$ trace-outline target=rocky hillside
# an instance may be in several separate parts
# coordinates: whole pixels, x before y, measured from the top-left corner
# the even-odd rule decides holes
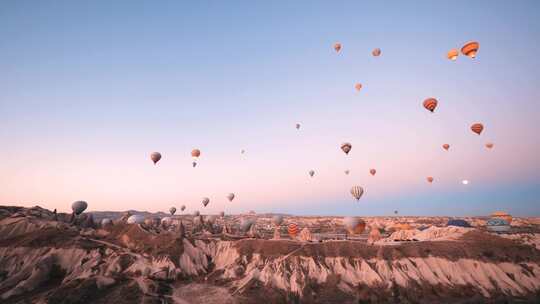
[[[416,235],[418,241],[395,241],[395,235],[371,245],[358,241],[328,241],[320,243],[302,243],[297,241],[252,239],[226,240],[214,236],[203,239],[184,237],[182,233],[120,222],[106,228],[98,228],[88,217],[70,222],[69,215],[56,215],[46,209],[34,208],[0,207],[0,303],[261,303],[396,303],[537,303],[540,298],[540,251],[534,247],[533,236],[521,237],[517,235],[505,238],[474,229],[449,229],[432,227],[429,231]]]

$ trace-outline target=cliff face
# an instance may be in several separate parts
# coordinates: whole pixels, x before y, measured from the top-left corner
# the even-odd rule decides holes
[[[463,303],[505,301],[537,302],[540,288],[540,252],[531,244],[532,235],[512,237],[522,241],[504,238],[473,229],[457,229],[439,228],[423,234],[426,239],[430,236],[435,239],[415,242],[391,242],[383,240],[374,245],[350,241],[331,241],[320,243],[304,243],[286,240],[245,239],[233,241],[187,239],[173,233],[150,230],[138,225],[117,224],[109,229],[83,229],[66,223],[19,210],[16,217],[7,216],[0,220],[0,302],[5,303],[253,303],[264,301],[268,303]]]

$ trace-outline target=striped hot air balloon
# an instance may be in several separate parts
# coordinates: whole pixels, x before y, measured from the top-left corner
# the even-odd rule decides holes
[[[481,134],[484,128],[484,126],[480,123],[475,123],[471,126],[471,130],[475,133],[479,135]]]
[[[290,223],[287,228],[288,230],[288,234],[292,237],[290,238],[295,238],[299,231],[299,228],[297,224],[295,223]]]
[[[373,177],[376,173],[376,169],[372,169],[374,168],[370,169],[370,173]]]
[[[438,101],[434,98],[431,97],[424,100],[423,105],[425,108],[431,112],[435,112],[434,111],[437,106]]]
[[[353,186],[350,191],[353,197],[358,201],[360,199],[364,192],[363,188],[360,186]]]
[[[461,48],[461,52],[465,55],[473,59],[475,58],[479,48],[479,43],[475,41],[472,41],[467,43]]]
[[[442,145],[443,149],[444,149],[448,151],[450,147],[450,145],[448,144],[444,144]]]
[[[459,54],[458,50],[456,49],[451,49],[447,54],[447,58],[453,61],[455,61],[457,58]]]

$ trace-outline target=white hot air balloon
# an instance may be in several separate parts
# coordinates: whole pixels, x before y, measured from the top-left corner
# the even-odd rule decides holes
[[[353,186],[350,191],[353,197],[357,200],[359,200],[363,194],[364,193],[364,189],[360,186]]]
[[[87,202],[83,201],[76,201],[72,203],[72,207],[71,205],[74,214],[79,215],[86,210],[87,206],[88,206]]]

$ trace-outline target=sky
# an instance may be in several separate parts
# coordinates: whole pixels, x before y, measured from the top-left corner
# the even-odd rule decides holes
[[[72,201],[86,200],[90,210],[136,210],[165,211],[171,206],[187,205],[186,213],[199,210],[203,213],[279,212],[303,215],[391,215],[397,209],[401,215],[486,215],[498,209],[520,216],[540,216],[540,139],[538,121],[540,114],[540,1],[89,1],[20,1],[0,1],[0,205],[40,206],[69,212]],[[446,59],[447,51],[472,40],[481,43],[475,60],[461,55],[454,62]],[[433,114],[424,109],[422,101],[433,96],[440,102]],[[349,192],[353,185],[363,186],[365,193],[357,203]],[[483,122],[484,132],[479,136],[470,131],[471,123]],[[163,159],[154,167],[149,156],[152,151],[162,152]],[[202,152],[194,169],[190,152],[196,147]],[[343,141],[353,144],[348,156],[339,149]],[[380,57],[370,55],[374,47],[383,50]],[[338,54],[332,48],[337,41],[344,46]],[[237,195],[232,203],[225,198],[230,191]],[[210,197],[210,204],[203,209],[201,198]],[[353,87],[358,81],[364,86],[359,93]],[[484,147],[486,142],[495,143],[491,151]],[[370,167],[378,169],[375,177],[369,174]],[[426,182],[427,175],[435,177],[432,185]],[[440,146],[445,143],[452,145],[447,152]]]

